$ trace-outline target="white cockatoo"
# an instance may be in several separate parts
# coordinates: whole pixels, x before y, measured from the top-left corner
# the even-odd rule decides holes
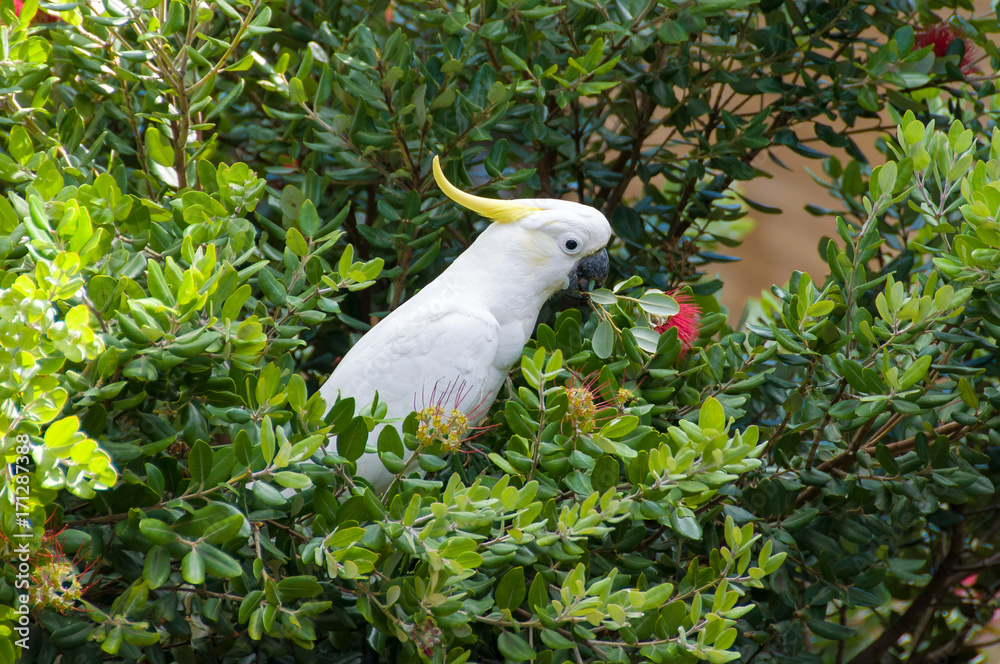
[[[448,413],[457,408],[474,425],[488,410],[529,338],[542,305],[560,289],[578,295],[607,276],[609,261],[605,248],[611,236],[611,227],[604,214],[589,206],[556,199],[493,200],[460,191],[445,178],[436,156],[433,161],[433,174],[442,191],[456,203],[493,221],[461,255],[438,277],[378,323],[351,348],[322,387],[320,393],[330,407],[340,398],[353,397],[358,407],[372,402],[375,396],[388,407],[388,417],[401,420],[412,411],[440,404]],[[358,473],[381,491],[389,486],[395,474],[387,470],[376,453],[368,452],[358,460]],[[370,435],[369,442],[377,441],[378,429]]]

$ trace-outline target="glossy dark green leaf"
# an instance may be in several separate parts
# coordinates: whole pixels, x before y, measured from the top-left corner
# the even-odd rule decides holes
[[[205,485],[212,471],[213,459],[212,449],[204,441],[199,440],[192,446],[188,456],[188,469],[191,475],[192,481],[198,486],[205,486]]]
[[[590,479],[595,490],[602,493],[617,485],[620,477],[620,468],[619,461],[615,458],[609,455],[603,455],[596,460]]]
[[[513,661],[528,661],[536,659],[536,653],[524,639],[510,632],[503,632],[497,640],[497,646],[503,656],[507,659]]]
[[[337,435],[337,447],[339,454],[350,461],[355,461],[364,454],[369,432],[363,418],[359,417],[355,417],[346,428]]]
[[[819,636],[826,639],[841,641],[852,637],[857,633],[853,628],[822,620],[812,619],[807,621],[810,631]]]
[[[501,579],[496,588],[496,593],[495,600],[498,607],[502,609],[507,609],[511,611],[520,606],[524,599],[527,591],[527,586],[524,571],[522,567],[515,567],[506,573]]]

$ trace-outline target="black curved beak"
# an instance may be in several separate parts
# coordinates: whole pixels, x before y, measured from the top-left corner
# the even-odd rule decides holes
[[[562,292],[571,297],[577,299],[585,299],[585,295],[593,289],[603,284],[609,272],[609,258],[606,249],[602,250],[584,258],[575,264],[569,275],[569,286]]]

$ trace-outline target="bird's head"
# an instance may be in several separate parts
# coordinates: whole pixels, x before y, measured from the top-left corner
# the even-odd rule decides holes
[[[460,190],[447,181],[436,156],[433,162],[434,176],[442,191],[456,203],[493,221],[489,235],[490,240],[502,238],[508,246],[513,245],[535,277],[544,279],[550,294],[563,289],[568,295],[579,298],[589,291],[594,284],[601,285],[608,274],[609,258],[605,248],[612,235],[610,224],[601,212],[592,207],[573,202],[554,199],[523,199],[507,200],[482,198]]]

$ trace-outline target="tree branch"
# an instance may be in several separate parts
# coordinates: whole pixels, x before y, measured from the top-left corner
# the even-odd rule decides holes
[[[818,465],[816,469],[826,472],[833,470],[841,470],[855,462],[858,449],[863,449],[868,451],[874,448],[867,443],[857,449],[853,448],[841,454]],[[934,429],[934,436],[943,435],[950,438],[957,437],[969,433],[968,428],[956,422],[949,422]],[[894,457],[905,453],[913,448],[915,444],[915,436],[906,439],[886,444],[887,449]],[[820,488],[813,486],[801,492],[796,501],[796,509],[800,508],[817,496],[820,492]]]
[[[849,664],[877,664],[883,661],[886,654],[904,634],[909,633],[919,622],[922,616],[928,611],[933,611],[935,602],[944,592],[964,549],[964,524],[960,520],[952,529],[949,551],[928,583],[911,603],[909,608],[882,633],[876,640],[850,660]],[[955,512],[961,512],[961,506],[952,506]]]

